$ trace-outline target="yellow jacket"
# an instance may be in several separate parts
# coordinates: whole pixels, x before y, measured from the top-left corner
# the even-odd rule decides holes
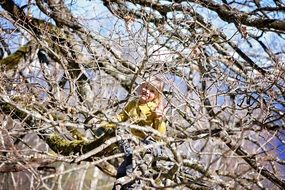
[[[123,110],[117,117],[118,121],[121,122],[129,121],[131,123],[136,124],[142,126],[150,126],[155,129],[159,131],[160,133],[165,134],[166,132],[166,125],[162,118],[157,118],[155,111],[156,107],[157,107],[158,103],[154,101],[146,103],[147,104],[140,104],[138,100],[134,100],[129,102]],[[145,138],[146,136],[144,133],[138,130],[132,129],[131,132],[135,135],[141,138]]]

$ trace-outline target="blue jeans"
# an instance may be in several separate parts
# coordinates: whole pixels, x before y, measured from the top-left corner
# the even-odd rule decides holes
[[[133,150],[128,141],[126,140],[122,140],[120,141],[119,142],[119,147],[121,150],[121,151],[125,153],[125,158],[123,162],[120,165],[117,170],[117,174],[116,178],[118,179],[119,178],[127,175],[127,174],[132,172],[133,168],[132,162],[133,158]]]
[[[162,146],[155,146],[155,147],[148,149],[147,152],[152,154],[154,157],[158,157],[161,156],[163,151]],[[157,141],[147,139],[143,139],[145,140],[142,140],[142,143],[146,145],[149,145],[157,143],[155,142]]]
[[[119,166],[117,170],[116,180],[117,179],[127,176],[133,172],[133,150],[128,141],[126,140],[123,140],[119,141],[119,147],[121,150],[121,151],[125,153],[125,157],[124,160]],[[156,147],[147,150],[147,153],[151,154],[155,157],[161,156],[162,154],[162,150],[161,146],[154,146]],[[131,186],[136,185],[134,181],[131,181],[121,186],[121,189],[136,189]],[[146,140],[142,140],[142,143],[146,145],[155,144],[156,142],[152,140],[148,140],[144,139]],[[114,184],[113,190],[115,190],[115,186]]]

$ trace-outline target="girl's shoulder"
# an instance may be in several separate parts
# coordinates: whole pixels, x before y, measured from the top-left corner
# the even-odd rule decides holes
[[[139,106],[141,109],[145,109],[149,111],[155,111],[155,110],[157,106],[157,102],[152,101],[144,104],[139,105]]]
[[[128,102],[125,107],[126,108],[130,109],[136,107],[138,104],[138,100],[134,99],[133,99],[129,101]]]
[[[138,99],[132,99],[126,104],[129,105],[137,105],[138,103]]]
[[[146,109],[152,111],[154,111],[158,105],[158,102],[156,101],[152,101],[147,103],[141,104],[139,103],[139,99],[133,99],[129,101],[127,105],[128,108],[135,108]]]

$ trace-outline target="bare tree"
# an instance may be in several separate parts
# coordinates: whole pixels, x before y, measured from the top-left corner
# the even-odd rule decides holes
[[[284,61],[285,3],[281,1],[236,1],[192,0],[182,1],[129,0],[76,1],[44,0],[26,1],[1,0],[0,57],[1,76],[0,97],[1,123],[0,132],[1,162],[0,167],[3,189],[17,189],[21,186],[30,189],[107,189],[112,187],[116,170],[124,155],[118,149],[116,143],[121,138],[129,139],[134,145],[138,167],[129,180],[140,182],[145,189],[161,189],[165,188],[188,189],[285,189],[284,172],[284,113],[285,107],[284,92]],[[102,138],[96,139],[91,133],[101,122],[110,122],[128,101],[134,97],[137,86],[146,76],[157,75],[164,79],[166,86],[163,93],[167,110],[165,117],[168,126],[166,137],[151,128],[122,123],[118,127],[141,130],[152,136],[159,136],[161,141],[154,145],[143,145],[135,136],[127,132],[123,136],[116,136],[116,131],[109,131]],[[145,152],[155,146],[163,146],[163,154],[158,157],[149,157]],[[98,167],[105,175],[100,177]]]

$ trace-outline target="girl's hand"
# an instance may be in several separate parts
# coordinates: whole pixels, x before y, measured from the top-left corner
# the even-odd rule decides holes
[[[155,111],[156,115],[157,118],[161,118],[165,116],[167,111],[168,111],[168,107],[167,109],[162,102],[157,105],[159,106],[157,106]]]

